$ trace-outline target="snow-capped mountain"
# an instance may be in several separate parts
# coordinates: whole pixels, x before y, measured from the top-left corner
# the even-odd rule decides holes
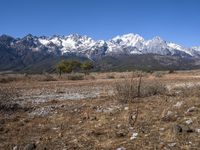
[[[6,44],[6,46],[15,49],[19,52],[24,50],[28,51],[37,52],[41,52],[47,54],[49,53],[59,55],[59,56],[73,54],[80,56],[84,56],[88,58],[93,59],[103,56],[108,55],[113,55],[126,54],[130,55],[139,54],[146,54],[150,53],[155,54],[171,56],[192,57],[200,57],[200,47],[196,47],[186,48],[177,44],[172,42],[168,42],[164,40],[159,37],[155,37],[149,40],[146,40],[138,34],[134,34],[130,33],[125,35],[115,37],[107,41],[101,40],[96,41],[91,38],[87,36],[82,36],[77,34],[73,34],[66,36],[56,36],[56,35],[49,37],[44,36],[38,37],[30,34],[22,38],[13,38],[9,36],[4,35],[0,36],[0,44]]]
[[[140,59],[137,58],[142,58],[141,63],[145,63],[146,61],[148,67],[153,67],[158,64],[164,65],[169,65],[176,68],[190,68],[190,66],[196,67],[196,65],[200,63],[195,61],[200,59],[200,46],[193,47],[189,48],[184,47],[175,43],[166,41],[159,37],[155,37],[151,39],[146,40],[138,34],[134,34],[130,33],[125,35],[117,36],[107,41],[103,40],[95,40],[89,37],[76,34],[72,34],[67,36],[60,36],[56,35],[52,36],[34,36],[30,34],[22,38],[14,38],[10,36],[6,35],[0,36],[0,70],[8,70],[12,69],[17,70],[23,70],[25,69],[33,71],[33,68],[41,71],[55,69],[56,62],[57,64],[61,58],[77,57],[83,59],[89,59],[94,61],[99,64],[105,58],[110,58],[112,59],[107,59],[109,63],[106,66],[105,63],[101,66],[105,67],[110,66],[110,63],[115,62],[115,64],[121,61],[126,61],[127,66],[130,66],[132,61],[133,57],[139,60],[133,63],[139,63]],[[163,55],[167,60],[163,62]],[[162,57],[162,59],[157,57],[158,55]],[[126,60],[120,60],[122,59],[128,59]],[[140,67],[140,64],[136,65]],[[143,53],[145,55],[143,58]],[[175,56],[173,58],[170,56]],[[188,65],[183,65],[185,63]]]
[[[115,37],[107,41],[101,40],[96,41],[91,38],[87,36],[82,36],[77,34],[73,34],[66,36],[56,36],[56,35],[49,37],[44,36],[38,37],[30,34],[22,38],[18,38],[16,39],[9,36],[4,35],[0,36],[0,43],[6,45],[6,46],[17,50],[19,52],[24,50],[22,49],[26,49],[26,51],[41,52],[47,54],[49,53],[59,55],[65,55],[74,54],[80,56],[84,56],[91,59],[95,59],[95,58],[107,55],[112,55],[127,54],[131,55],[138,54],[147,54],[151,53],[154,54],[174,56],[189,57],[199,57],[200,53],[200,47],[186,48],[175,43],[166,41],[157,36],[149,40],[146,40],[138,34],[134,34],[130,33],[125,35]]]

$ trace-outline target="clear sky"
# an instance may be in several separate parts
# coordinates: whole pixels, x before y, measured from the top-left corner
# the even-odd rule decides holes
[[[16,37],[22,37],[29,33],[36,35],[67,35],[73,33],[77,33],[83,35],[87,35],[95,39],[102,39],[106,40],[118,35],[129,33],[138,33],[146,39],[149,39],[155,36],[159,36],[164,39],[169,41],[173,41],[177,43],[188,47],[191,46],[200,45],[200,0],[0,0],[0,34],[7,34]]]

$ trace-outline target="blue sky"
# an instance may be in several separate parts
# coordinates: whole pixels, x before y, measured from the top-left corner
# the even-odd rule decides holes
[[[145,39],[149,39],[155,36],[159,36],[166,40],[175,42],[188,47],[191,46],[200,45],[200,0],[0,0],[0,34],[7,34],[16,37],[22,37],[29,33],[36,35],[67,35],[73,33],[77,33],[83,35],[87,35],[95,39],[102,39],[106,40],[118,35],[129,33],[136,33],[142,35]]]

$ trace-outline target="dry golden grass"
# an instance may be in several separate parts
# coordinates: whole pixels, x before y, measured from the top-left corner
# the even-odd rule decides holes
[[[200,146],[200,135],[197,131],[200,127],[200,115],[199,86],[194,86],[185,89],[184,83],[200,83],[200,78],[198,72],[194,74],[187,72],[176,72],[172,74],[166,74],[161,77],[156,77],[152,74],[142,77],[141,92],[145,91],[142,87],[148,87],[146,93],[153,89],[151,86],[155,81],[162,84],[166,85],[166,88],[170,89],[167,94],[145,94],[146,96],[137,97],[135,103],[120,103],[115,96],[109,94],[108,90],[112,90],[116,83],[124,83],[124,80],[130,81],[132,72],[128,73],[112,73],[115,79],[107,79],[108,72],[100,74],[94,73],[90,74],[96,78],[73,81],[56,78],[57,81],[52,81],[26,80],[14,81],[6,83],[0,83],[1,90],[11,87],[21,94],[31,96],[32,100],[37,95],[41,96],[44,94],[49,95],[55,92],[58,96],[45,102],[36,103],[29,101],[20,101],[23,105],[30,109],[25,110],[23,109],[17,110],[13,113],[9,114],[4,111],[0,111],[0,149],[6,150],[13,149],[13,147],[18,146],[18,149],[23,149],[27,143],[36,143],[36,149],[56,149],[60,150],[67,149],[85,149],[89,150],[100,149],[116,149],[124,146],[127,150],[138,149],[198,149]],[[72,92],[82,93],[84,91],[91,93],[98,90],[99,96],[91,98],[86,98],[75,100],[58,100],[59,96]],[[173,127],[177,125],[184,126],[191,128],[194,132],[175,132]],[[138,133],[135,139],[131,139],[133,133]],[[132,81],[138,83],[138,77],[134,77]],[[192,120],[191,124],[187,125],[186,121]],[[162,87],[156,85],[156,90]],[[51,76],[56,77],[56,75]]]

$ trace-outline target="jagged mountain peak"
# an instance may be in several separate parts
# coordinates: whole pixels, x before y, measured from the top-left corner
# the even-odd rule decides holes
[[[160,37],[158,36],[153,37],[152,39],[148,40],[144,43],[146,43],[146,45],[154,43],[152,44],[166,44],[167,42]]]
[[[119,35],[111,39],[111,41],[113,41],[117,43],[124,42],[124,44],[127,43],[129,43],[133,45],[138,42],[141,41],[143,42],[144,40],[145,39],[138,34],[128,33],[130,34],[120,35],[122,36]]]
[[[0,36],[0,43],[5,45],[7,45],[5,44],[10,45],[11,42],[15,41],[15,38],[12,37],[8,35],[4,34]]]
[[[138,34],[128,33],[130,34],[119,35],[107,41],[101,40],[93,40],[90,36],[76,34],[72,34],[65,36],[53,35],[55,36],[33,36],[31,33],[22,38],[16,39],[10,37],[6,35],[0,35],[0,41],[10,46],[8,43],[12,43],[11,46],[18,49],[23,49],[23,45],[27,49],[35,50],[40,51],[45,51],[51,53],[56,51],[63,55],[67,55],[72,53],[78,55],[85,56],[91,58],[104,54],[105,55],[116,54],[145,54],[149,53],[165,55],[188,56],[200,56],[200,48],[198,47],[186,48],[182,46],[172,42],[168,42],[162,39],[161,37],[157,36],[151,39],[146,40]]]
[[[23,40],[32,40],[38,38],[37,36],[33,36],[32,34],[28,34],[21,39]]]
[[[152,40],[157,41],[164,41],[160,36],[156,36],[152,38]]]
[[[200,46],[195,46],[191,48],[195,50],[197,51],[200,51]]]

